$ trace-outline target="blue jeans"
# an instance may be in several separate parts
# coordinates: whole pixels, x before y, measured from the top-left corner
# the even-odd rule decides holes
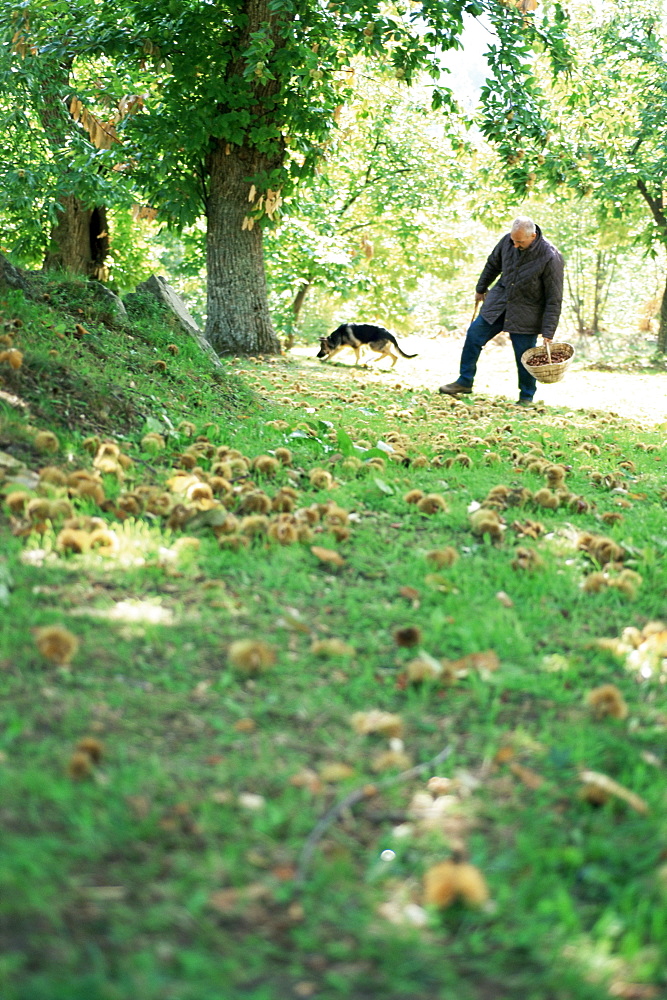
[[[480,315],[469,326],[462,351],[458,382],[468,387],[472,387],[476,371],[478,359],[483,347],[496,335],[504,330],[505,312],[491,324]],[[510,333],[518,374],[519,395],[521,399],[532,400],[536,389],[536,380],[521,363],[521,357],[524,351],[536,345],[537,335],[519,335]]]

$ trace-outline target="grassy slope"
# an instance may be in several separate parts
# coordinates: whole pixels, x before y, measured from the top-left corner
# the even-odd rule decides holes
[[[661,437],[602,414],[518,411],[504,400],[458,403],[404,390],[393,373],[381,388],[360,374],[279,360],[232,362],[220,377],[193,345],[145,309],[135,311],[130,332],[110,329],[80,285],[51,287],[50,302],[36,305],[13,293],[0,296],[1,315],[25,359],[18,372],[0,364],[5,389],[29,402],[29,418],[0,401],[0,449],[26,464],[6,474],[0,492],[65,497],[72,488],[38,485],[30,473],[52,464],[68,472],[92,468],[89,435],[115,440],[134,463],[123,477],[103,476],[104,502],[72,496],[77,517],[100,516],[115,533],[105,552],[64,553],[57,538],[64,524],[0,507],[0,583],[10,577],[0,645],[2,735],[0,773],[0,992],[5,1000],[275,1000],[295,996],[397,1000],[590,999],[608,996],[664,997],[667,935],[664,808],[665,718],[663,674],[642,678],[592,641],[665,615],[663,456]],[[251,479],[272,498],[282,484],[296,486],[298,507],[332,500],[354,516],[349,539],[340,541],[321,519],[310,541],[281,546],[261,535],[239,549],[220,545],[206,511],[181,529],[157,514],[128,515],[122,498],[142,485],[159,493],[196,439],[200,479],[210,478],[213,449],[227,444],[250,458],[287,446],[294,460],[270,479],[253,470]],[[590,505],[585,513],[526,504],[503,512],[507,527],[499,545],[472,535],[467,507],[500,483],[542,488],[545,475],[524,468],[530,448],[569,465],[567,486]],[[353,731],[351,713],[375,708],[401,714],[405,752],[416,763],[452,748],[435,773],[458,780],[432,829],[411,812],[411,801],[433,772],[381,786],[407,766],[373,770],[388,739]],[[467,856],[490,885],[490,904],[427,912],[427,927],[406,925],[405,914],[421,916],[423,872],[455,849]],[[395,643],[396,628],[420,628],[422,650],[448,660],[493,648],[501,661],[497,671],[470,669],[453,683],[406,684],[406,665],[418,651]],[[610,537],[625,548],[625,563],[643,577],[635,598],[615,588],[584,593],[580,583],[595,567],[576,543],[585,530]],[[581,798],[580,769],[601,771],[642,797],[651,811],[643,815],[617,796],[598,808]],[[379,787],[324,828],[300,887],[294,881],[305,844],[320,817],[348,792],[374,782]],[[228,661],[229,644],[240,637],[265,641],[277,652],[275,666],[250,679]],[[34,628],[54,624],[66,626],[81,642],[70,666],[58,666],[38,653]],[[603,683],[615,683],[630,708],[625,719],[595,718],[585,703],[586,692]],[[76,743],[88,735],[104,742],[103,759],[80,781],[67,774]],[[372,465],[346,461],[394,433],[407,457]],[[443,495],[449,510],[428,517],[403,499],[411,487]],[[355,650],[322,657],[311,650],[314,639],[340,638]],[[453,566],[437,570],[425,555],[448,545],[461,555]],[[57,453],[39,453],[36,429],[51,429],[59,439]],[[307,475],[315,465],[333,473],[335,486],[316,490]],[[540,555],[533,570],[512,567],[520,544]],[[540,520],[540,538],[521,540],[513,523]],[[342,567],[317,559],[312,544],[340,552]],[[141,444],[146,430],[164,432],[164,451]],[[624,519],[610,525],[601,515],[619,512]],[[79,341],[72,336],[77,321],[88,331]],[[563,670],[544,669],[552,653]],[[402,924],[386,920],[388,903]],[[236,491],[250,478],[236,473]]]

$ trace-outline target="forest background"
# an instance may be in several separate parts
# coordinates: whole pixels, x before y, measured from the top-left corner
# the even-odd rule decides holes
[[[372,5],[378,16],[365,21],[365,6],[321,8],[337,21],[336,51],[325,51],[326,23],[307,23],[287,41],[269,37],[261,15],[277,18],[284,5],[249,4],[244,68],[230,69],[229,40],[223,80],[216,91],[206,74],[207,46],[185,42],[198,6],[175,0],[163,10],[149,3],[120,6],[107,20],[92,4],[2,4],[8,25],[2,50],[0,246],[16,264],[55,267],[99,278],[122,295],[154,272],[163,273],[180,293],[220,353],[274,352],[298,338],[313,342],[342,320],[377,322],[401,333],[433,337],[461,333],[469,316],[476,278],[491,247],[517,213],[532,215],[566,257],[568,268],[561,337],[576,337],[583,353],[665,353],[667,321],[659,314],[667,270],[662,184],[665,171],[665,14],[660,4],[645,12],[622,0],[578,5],[566,11],[560,3],[448,4],[440,23],[419,11],[411,18],[392,5]],[[228,220],[221,240],[215,231],[215,153],[221,146],[225,170],[239,152],[242,182],[236,195],[238,224]],[[301,45],[300,103],[288,108],[278,123],[275,91],[281,84],[280,53]],[[259,87],[275,104],[258,110]],[[269,146],[275,139],[281,147],[280,164]],[[238,235],[248,244],[236,252]]]

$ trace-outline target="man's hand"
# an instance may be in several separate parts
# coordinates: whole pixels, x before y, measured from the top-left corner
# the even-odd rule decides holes
[[[476,292],[475,295],[475,303],[477,304],[484,301],[484,299],[486,295],[486,293],[480,293]]]

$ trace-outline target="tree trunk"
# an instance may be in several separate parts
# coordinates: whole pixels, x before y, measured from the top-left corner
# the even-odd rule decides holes
[[[292,303],[293,318],[295,326],[298,322],[301,310],[308,292],[313,282],[309,279],[301,285]]]
[[[286,351],[292,350],[295,342],[295,330],[299,320],[300,312],[306,297],[308,291],[312,285],[312,281],[308,278],[300,287],[292,303],[293,319],[289,332],[285,340],[284,347]]]
[[[106,276],[105,260],[109,249],[109,241],[107,227],[106,209],[102,207],[87,209],[75,195],[68,195],[60,198],[61,208],[58,212],[58,220],[51,233],[50,243],[45,256],[43,266],[45,270],[58,269],[81,275],[101,279]]]
[[[657,352],[665,354],[667,351],[667,284],[663,293],[660,313],[660,323],[658,335]]]
[[[280,354],[281,348],[270,318],[264,263],[261,226],[243,227],[250,208],[248,197],[250,184],[248,178],[266,169],[267,165],[255,150],[219,143],[209,159],[209,192],[207,202],[207,266],[208,272],[206,337],[218,354]]]
[[[659,238],[663,247],[667,247],[667,217],[665,210],[662,187],[660,185],[656,195],[651,195],[643,179],[638,178],[636,182],[639,190],[649,207],[660,232]],[[660,315],[660,324],[658,336],[657,353],[667,353],[667,285],[662,300]]]

